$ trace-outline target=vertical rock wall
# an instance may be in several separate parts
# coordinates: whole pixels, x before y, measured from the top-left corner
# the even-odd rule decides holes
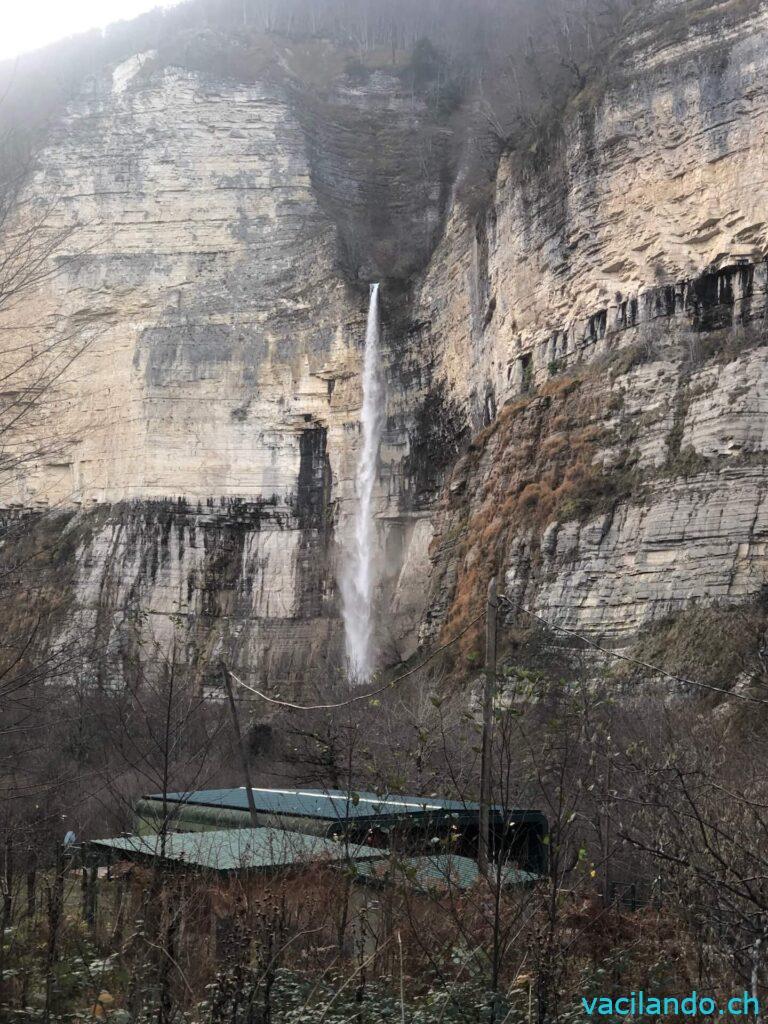
[[[760,591],[764,550],[764,322],[767,273],[766,160],[768,23],[761,3],[718,4],[694,22],[671,13],[629,41],[605,90],[580,93],[565,112],[561,141],[544,150],[503,155],[487,208],[471,214],[453,192],[447,125],[393,68],[353,75],[330,46],[264,40],[260,63],[245,77],[184,66],[144,53],[88,84],[53,129],[27,197],[77,228],[53,278],[2,319],[3,335],[35,347],[60,334],[87,340],[86,350],[58,382],[51,422],[66,440],[54,457],[39,458],[6,487],[3,503],[22,510],[67,509],[67,536],[75,543],[71,629],[95,637],[83,671],[119,679],[163,647],[193,669],[225,652],[247,676],[294,690],[309,670],[336,671],[341,654],[336,575],[352,507],[360,399],[359,376],[368,280],[382,280],[388,404],[376,505],[382,574],[379,641],[384,661],[395,661],[472,617],[491,571],[504,575],[508,591],[541,613],[624,643],[643,625],[693,601],[745,600]]]
[[[21,305],[7,312],[2,327],[31,347],[68,334],[84,340],[84,351],[56,384],[56,429],[67,441],[55,457],[36,459],[5,486],[4,503],[26,509],[78,509],[72,529],[81,539],[75,585],[78,631],[98,624],[91,671],[120,675],[139,649],[144,659],[175,644],[177,658],[188,663],[226,648],[248,674],[292,685],[309,664],[338,668],[341,652],[336,579],[339,554],[353,509],[367,278],[409,276],[426,257],[441,222],[447,170],[445,147],[430,144],[434,121],[425,104],[395,75],[377,71],[360,84],[337,69],[324,90],[313,89],[289,67],[291,52],[268,40],[269,62],[247,85],[213,72],[168,65],[153,53],[141,54],[86,85],[53,129],[25,198],[31,207],[50,204],[50,229],[74,228],[57,255],[59,270]],[[377,500],[382,548],[402,561],[410,541],[391,482],[383,478]],[[389,421],[387,464],[406,441],[402,415]],[[406,610],[411,632],[422,608],[416,595]],[[120,643],[127,616],[133,621],[131,644]],[[401,571],[389,569],[389,590]],[[339,62],[321,46],[320,59]]]
[[[481,607],[487,579],[497,571],[515,601],[554,622],[624,645],[643,627],[696,602],[746,602],[761,594],[765,573],[766,448],[763,442],[762,383],[766,362],[766,153],[761,128],[768,116],[766,49],[768,20],[762,4],[714,5],[696,21],[682,8],[633,41],[621,72],[602,95],[581,94],[573,103],[559,143],[545,153],[511,154],[502,159],[491,204],[473,223],[456,210],[422,284],[418,314],[430,336],[442,339],[437,378],[448,400],[465,408],[476,437],[443,493],[434,553],[435,575],[423,638],[456,630]]]

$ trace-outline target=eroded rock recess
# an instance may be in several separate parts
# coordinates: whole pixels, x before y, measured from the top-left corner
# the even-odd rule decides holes
[[[350,521],[359,433],[360,369],[369,281],[381,280],[388,408],[376,499],[381,562],[379,649],[382,664],[394,664],[462,628],[481,608],[488,578],[498,572],[510,597],[548,619],[620,645],[690,603],[752,601],[764,591],[768,512],[768,361],[765,326],[768,291],[768,14],[761,4],[733,5],[680,33],[648,28],[629,41],[612,89],[577,95],[548,150],[502,153],[487,202],[470,206],[460,197],[461,159],[449,145],[445,118],[401,78],[385,69],[354,75],[318,44],[311,63],[325,68],[321,80],[309,78],[289,45],[265,41],[264,64],[245,80],[140,54],[86,81],[52,128],[28,189],[29,200],[52,200],[60,223],[79,225],[59,272],[4,315],[4,336],[41,346],[48,332],[77,333],[89,344],[57,385],[55,421],[67,445],[21,472],[2,502],[34,530],[66,538],[67,615],[51,616],[51,632],[95,638],[80,672],[113,678],[169,649],[188,667],[223,652],[249,678],[298,693],[302,680],[341,661],[338,554]]]

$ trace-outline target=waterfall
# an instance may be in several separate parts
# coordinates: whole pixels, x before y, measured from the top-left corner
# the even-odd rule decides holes
[[[376,579],[376,544],[373,499],[377,471],[378,455],[384,420],[384,393],[379,354],[379,284],[371,285],[364,354],[362,381],[361,443],[356,476],[356,503],[352,538],[347,550],[341,583],[346,650],[351,681],[364,682],[369,678],[374,667],[373,610]]]

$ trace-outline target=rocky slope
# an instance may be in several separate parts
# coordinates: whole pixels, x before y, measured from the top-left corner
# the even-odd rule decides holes
[[[490,211],[472,225],[453,215],[420,290],[420,317],[441,340],[439,378],[449,399],[465,408],[474,431],[489,424],[454,470],[438,516],[433,587],[424,635],[431,636],[448,613],[455,628],[478,606],[493,567],[519,602],[551,621],[626,644],[642,627],[696,601],[742,601],[761,592],[764,574],[766,494],[763,397],[766,290],[765,151],[756,128],[766,117],[765,63],[766,13],[762,5],[723,4],[676,34],[673,19],[638,39],[620,82],[600,97],[577,97],[561,146],[542,155],[503,158]]]
[[[59,382],[52,416],[68,446],[5,485],[4,504],[28,510],[38,530],[63,530],[69,545],[66,582],[74,603],[65,628],[91,638],[85,671],[110,678],[170,647],[190,667],[209,662],[223,649],[251,677],[295,689],[309,667],[339,663],[340,629],[336,580],[353,498],[367,280],[383,280],[388,415],[377,501],[381,558],[380,643],[383,661],[394,661],[464,625],[478,611],[490,572],[502,574],[509,594],[549,619],[627,643],[642,626],[694,601],[743,601],[760,593],[768,522],[764,330],[767,236],[768,14],[762,4],[730,0],[681,21],[674,9],[630,40],[607,89],[582,92],[567,109],[562,133],[544,150],[502,156],[488,204],[477,214],[455,197],[445,120],[391,68],[352,74],[330,46],[264,41],[247,77],[141,55],[88,82],[52,131],[27,198],[52,201],[55,218],[78,227],[58,274],[3,317],[6,336],[37,346],[54,333],[88,339],[86,350]]]

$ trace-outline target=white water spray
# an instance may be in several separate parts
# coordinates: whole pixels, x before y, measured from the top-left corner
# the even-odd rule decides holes
[[[352,541],[346,554],[341,584],[346,649],[352,681],[364,683],[370,676],[374,668],[373,631],[373,610],[376,580],[376,545],[373,498],[380,444],[384,421],[384,393],[379,354],[379,328],[378,283],[371,286],[365,345],[362,378],[361,444],[356,477],[356,506]]]

